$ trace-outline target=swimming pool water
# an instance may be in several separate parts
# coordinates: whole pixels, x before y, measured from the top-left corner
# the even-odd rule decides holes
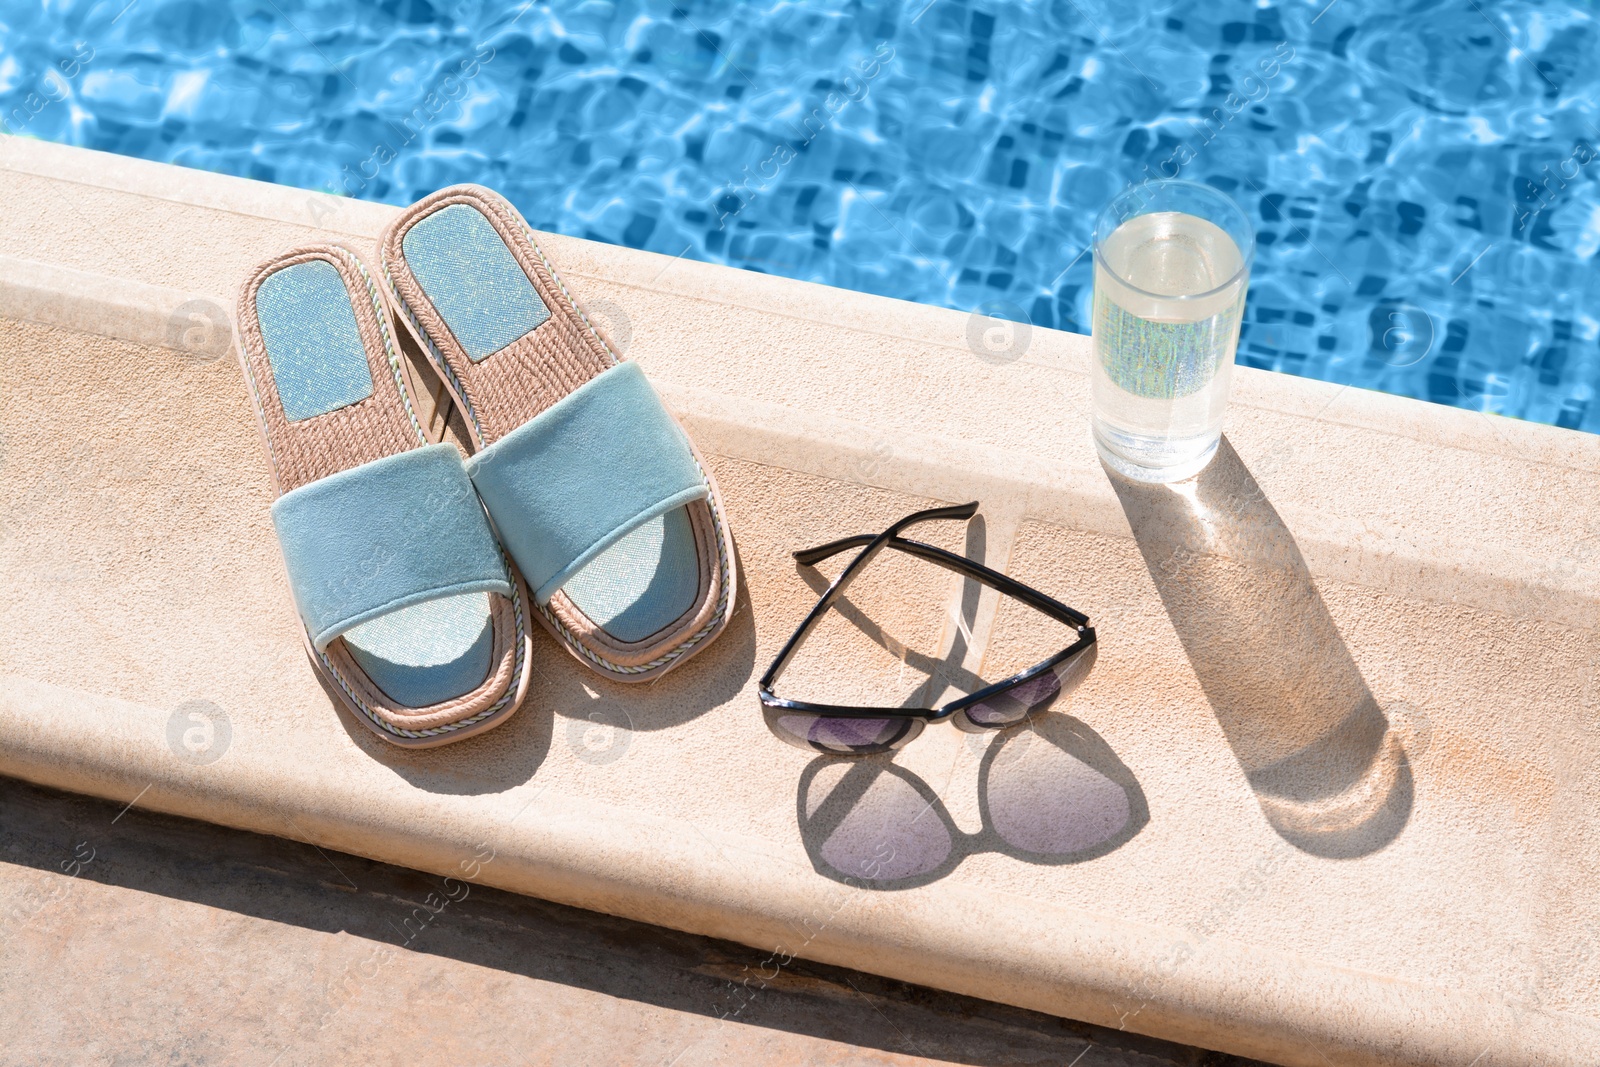
[[[496,186],[539,228],[1084,333],[1092,275],[1086,249],[1095,212],[1131,179],[1174,172],[1230,191],[1252,215],[1261,237],[1240,346],[1241,363],[1599,432],[1600,310],[1597,22],[1576,2],[1317,0],[1313,3],[910,0],[906,3],[706,0],[516,4],[324,0],[50,0],[43,7],[13,0],[0,7],[0,119],[11,132],[400,205],[454,181]],[[1019,356],[1015,346],[977,353],[989,359]]]

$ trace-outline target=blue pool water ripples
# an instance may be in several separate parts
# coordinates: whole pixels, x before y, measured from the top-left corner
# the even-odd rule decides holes
[[[1592,431],[1600,430],[1600,300],[1596,18],[1575,2],[1317,0],[1313,3],[911,0],[907,3],[703,0],[518,5],[420,0],[338,3],[315,0],[56,0],[38,7],[12,0],[0,8],[0,118],[9,132],[400,205],[454,181],[500,188],[538,228],[1081,332],[1088,330],[1089,236],[1096,211],[1132,179],[1173,172],[1226,189],[1250,211],[1261,237],[1240,347],[1241,363]]]

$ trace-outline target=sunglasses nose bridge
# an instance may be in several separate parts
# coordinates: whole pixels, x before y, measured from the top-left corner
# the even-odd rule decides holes
[[[886,546],[949,569],[1030,606],[1049,617],[1077,628],[1080,648],[1094,645],[1094,634],[1085,615],[981,563],[933,545],[901,538],[898,532],[916,523],[936,519],[970,519],[979,507],[976,501],[961,505],[929,509],[909,515],[878,535],[857,535],[795,553],[795,560],[806,566],[848,548],[860,546],[860,552],[835,579],[788,640],[760,680],[761,706],[775,714],[768,717],[768,726],[796,747],[835,754],[868,754],[899,749],[918,736],[928,723],[950,720],[963,728],[994,729],[1013,724],[1034,713],[1040,701],[1030,699],[1022,710],[984,722],[972,716],[971,708],[1040,677],[1035,672],[998,685],[980,699],[962,698],[935,709],[847,709],[774,698],[773,691],[780,676],[813,627],[842,596],[849,582]],[[781,726],[774,715],[790,720]]]

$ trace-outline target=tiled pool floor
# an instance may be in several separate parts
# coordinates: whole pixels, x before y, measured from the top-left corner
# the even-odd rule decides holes
[[[13,132],[393,203],[466,179],[499,186],[541,228],[1083,332],[1091,273],[1084,251],[1095,211],[1128,181],[1157,172],[1206,180],[1233,193],[1255,216],[1261,243],[1240,354],[1243,363],[1572,427],[1600,430],[1593,394],[1600,367],[1600,277],[1591,267],[1600,242],[1596,107],[1600,37],[1592,14],[1578,3],[1340,0],[1307,3],[909,0],[905,3],[683,1],[506,5],[252,0],[73,0],[0,12],[0,119]],[[1027,330],[973,330],[974,347],[983,358],[1014,358],[1025,350]]]

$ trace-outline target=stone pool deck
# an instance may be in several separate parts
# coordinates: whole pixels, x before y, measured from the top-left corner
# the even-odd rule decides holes
[[[1593,1064],[1600,1060],[1600,694],[1599,438],[1267,373],[1240,371],[1220,459],[1194,483],[1170,491],[1112,482],[1086,433],[1086,338],[1039,329],[1006,356],[971,340],[988,326],[961,314],[566,238],[544,242],[574,289],[642,365],[709,455],[725,493],[746,580],[731,630],[691,666],[639,691],[595,680],[541,636],[533,694],[515,720],[483,738],[431,752],[395,752],[340,716],[304,661],[266,512],[271,490],[225,328],[233,287],[259,259],[308,239],[340,239],[368,256],[391,208],[29,141],[0,137],[0,774],[366,857],[504,889],[764,949],[780,972],[790,956],[1284,1064]],[[964,548],[1091,614],[1102,638],[1098,665],[1069,707],[1020,735],[988,740],[933,728],[889,766],[810,760],[765,732],[752,681],[816,595],[787,552],[845,533],[873,530],[928,501],[983,501]],[[991,675],[1036,651],[1030,626],[957,582],[916,585],[909,570],[894,595],[862,596],[858,622],[818,634],[820,666],[791,684],[904,684],[908,665]],[[915,842],[924,812],[953,828],[951,860],[919,885],[876,885],[838,869],[858,846]],[[176,741],[194,710],[227,725],[202,763]]]
[[[1021,1067],[1257,1067],[1247,1061],[797,959],[749,999],[747,977],[761,968],[767,952],[478,886],[423,923],[415,915],[440,888],[439,878],[280,838],[248,833],[0,779],[0,1016],[7,1023],[0,1058],[5,1067],[92,1067],[164,1063],[226,1067],[625,1065],[648,1067],[928,1067],[948,1063]]]

